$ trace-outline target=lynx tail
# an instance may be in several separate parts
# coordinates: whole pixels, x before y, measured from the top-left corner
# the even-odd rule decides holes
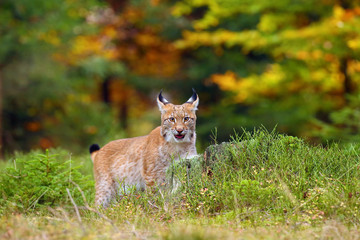
[[[100,146],[97,144],[92,144],[89,149],[89,153],[90,151],[92,161],[94,162],[94,158],[97,151],[100,150]]]

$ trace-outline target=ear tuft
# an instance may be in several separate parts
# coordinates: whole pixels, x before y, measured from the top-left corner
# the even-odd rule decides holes
[[[197,100],[198,96],[195,90],[194,89],[193,87],[192,89],[193,93],[191,97],[190,97],[186,103],[192,103]]]
[[[160,112],[162,112],[163,114],[164,110],[164,106],[170,102],[162,96],[162,90],[161,90],[158,96],[157,101]]]
[[[166,104],[170,102],[162,96],[162,90],[161,90],[158,97],[158,100],[164,104]]]
[[[197,94],[194,88],[192,88],[193,93],[191,97],[190,97],[186,103],[188,103],[193,105],[193,111],[196,111],[199,103],[199,99]]]

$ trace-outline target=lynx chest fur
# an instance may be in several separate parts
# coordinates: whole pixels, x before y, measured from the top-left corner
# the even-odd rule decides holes
[[[121,194],[129,188],[134,186],[138,189],[144,189],[148,186],[152,186],[156,184],[164,183],[166,171],[171,162],[183,158],[190,158],[197,155],[195,144],[196,140],[195,126],[196,126],[196,112],[199,100],[195,91],[193,89],[193,95],[187,102],[181,105],[175,105],[167,101],[160,93],[157,99],[158,104],[161,114],[161,125],[153,130],[149,135],[132,138],[115,140],[107,144],[101,148],[95,144],[90,147],[91,156],[94,166],[94,172],[96,193],[95,200],[96,205],[108,206],[113,197],[117,194]]]

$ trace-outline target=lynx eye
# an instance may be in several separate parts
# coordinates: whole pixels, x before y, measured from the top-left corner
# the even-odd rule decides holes
[[[188,117],[184,117],[184,122],[186,122],[190,120],[190,118]]]
[[[170,117],[168,120],[171,122],[175,122],[175,118],[174,117]]]

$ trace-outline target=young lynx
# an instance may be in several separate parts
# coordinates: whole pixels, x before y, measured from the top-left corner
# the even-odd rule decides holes
[[[199,101],[198,96],[193,88],[193,95],[187,102],[181,105],[175,105],[166,100],[160,93],[157,99],[158,106],[161,113],[161,125],[153,130],[146,136],[137,137],[112,141],[101,148],[97,144],[93,144],[90,148],[90,152],[94,167],[94,174],[96,185],[95,205],[107,207],[111,200],[116,194],[120,194],[122,190],[120,186],[125,190],[129,187],[134,186],[138,189],[145,189],[146,186],[150,186],[164,182],[167,168],[172,160],[176,160],[180,158],[190,158],[198,154],[195,146],[196,136],[195,130],[196,120],[196,112]]]

